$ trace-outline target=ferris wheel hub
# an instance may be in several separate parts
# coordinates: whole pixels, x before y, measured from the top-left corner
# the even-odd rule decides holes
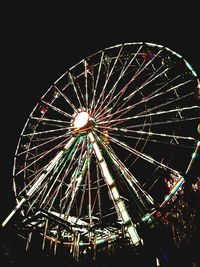
[[[75,128],[81,129],[82,128],[86,127],[89,121],[89,114],[85,111],[81,111],[81,112],[77,114],[75,118],[73,123]]]

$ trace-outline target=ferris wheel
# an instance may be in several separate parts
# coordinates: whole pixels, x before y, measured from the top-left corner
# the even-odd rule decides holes
[[[29,247],[34,228],[40,233],[42,241],[42,249],[54,243],[54,253],[62,243],[77,259],[90,248],[95,253],[105,245],[122,240],[128,244],[138,247],[143,241],[138,229],[142,223],[151,223],[159,209],[172,203],[185,180],[200,145],[197,128],[200,120],[200,85],[197,75],[189,63],[179,54],[164,46],[151,43],[138,42],[121,44],[104,49],[82,60],[67,71],[48,89],[34,108],[26,122],[20,136],[15,155],[13,170],[13,186],[17,205],[1,225],[5,226],[14,214],[19,211],[21,218],[20,226]]]

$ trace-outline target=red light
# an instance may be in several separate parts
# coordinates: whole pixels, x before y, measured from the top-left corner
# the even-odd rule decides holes
[[[41,114],[45,114],[47,111],[48,110],[46,106],[40,106],[40,108],[39,109]]]
[[[150,61],[154,56],[154,54],[150,51],[146,51],[148,52],[143,53],[143,59],[146,61]]]
[[[110,139],[107,131],[103,131],[102,136],[101,135],[103,142],[104,140],[105,144],[109,144],[110,143]]]
[[[88,62],[86,62],[85,69],[86,72],[91,74],[93,70],[93,66],[92,63]]]

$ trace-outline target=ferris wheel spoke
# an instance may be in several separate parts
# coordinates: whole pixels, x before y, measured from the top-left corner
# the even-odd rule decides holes
[[[19,156],[27,153],[31,153],[30,152],[42,147],[43,147],[48,144],[60,139],[61,138],[66,138],[67,134],[66,136],[66,132],[65,134],[58,136],[48,138],[44,139],[40,140],[42,139],[37,139],[36,142],[37,140],[37,145],[33,146],[34,147],[29,147],[22,152],[17,155]]]
[[[158,55],[163,51],[161,50],[155,55],[154,56],[154,57],[143,66],[141,65],[139,69],[136,72],[126,84],[127,85],[124,85],[120,92],[115,96],[115,99],[110,99],[110,100],[106,106],[105,105],[104,109],[108,106],[117,98],[118,98],[117,102],[118,100],[119,102],[119,97],[121,98],[127,90],[128,89],[130,84],[134,82],[132,81],[135,81],[138,76],[139,75],[143,72],[150,63],[152,64],[153,60],[158,57]],[[123,102],[122,106],[124,106],[132,97],[134,95],[130,94],[132,95],[130,98],[126,99],[125,100],[124,98],[125,102]],[[107,96],[108,98],[108,95],[109,95],[111,91],[109,93]],[[106,101],[106,98],[105,99]],[[102,104],[103,106],[103,103]]]
[[[131,126],[128,126],[125,128],[130,129],[139,128],[149,126],[155,126],[167,124],[182,123],[189,121],[192,121],[199,120],[200,118],[199,116],[195,117],[188,117],[190,118],[184,117],[186,118],[181,117],[180,119],[173,118],[172,120],[162,121],[147,123],[146,122],[139,124],[135,124]],[[113,121],[112,126],[113,127],[122,123],[126,121],[126,119],[118,119],[114,120],[111,121]],[[109,126],[109,123],[110,122],[108,119],[107,123],[108,125],[104,126],[103,127],[105,127]],[[96,127],[102,127],[97,125]]]
[[[100,180],[101,182],[100,176],[100,172],[98,164],[96,164],[96,168],[97,180],[97,185],[98,191],[97,189],[98,204],[98,210],[99,218],[99,222],[102,223],[102,214],[103,216],[102,209],[102,202],[100,190]]]
[[[98,97],[97,103],[96,105],[98,106],[99,101],[102,101],[103,104],[104,100],[105,90],[108,83],[113,72],[115,68],[117,63],[118,63],[120,56],[124,47],[125,46],[121,46],[117,55],[112,66],[110,72],[109,69],[108,67],[108,71],[109,71],[106,76],[105,82],[103,86],[102,91],[99,98]],[[102,103],[99,108],[101,109],[102,105]]]
[[[195,138],[189,137],[178,136],[178,138],[176,138],[176,136],[171,135],[171,138],[170,135],[164,138],[164,136],[165,134],[162,135],[162,138],[156,139],[154,136],[154,139],[148,137],[152,137],[151,133],[150,131],[148,136],[148,134],[145,135],[147,135],[146,139],[145,137],[129,135],[127,134],[123,134],[124,138],[130,139],[138,141],[142,141],[147,142],[154,144],[166,146],[173,146],[191,149],[195,146],[191,144],[181,144],[183,143],[179,140],[191,141],[195,142],[196,140]],[[120,138],[121,136],[120,134],[112,133],[110,135],[117,138]],[[156,134],[155,137],[161,136]],[[126,160],[125,158],[124,163]]]
[[[69,123],[68,121],[53,119],[49,118],[41,117],[30,116],[30,119],[42,122],[56,123],[56,125],[62,127],[66,124],[70,124]],[[50,125],[49,123],[48,125]]]
[[[124,76],[134,60],[139,53],[142,48],[142,46],[140,46],[136,53],[134,55],[128,63],[128,59],[126,60],[122,69],[117,80],[111,89],[108,94],[105,98],[101,105],[96,111],[97,116],[95,117],[104,116],[100,114],[102,114],[102,111],[104,115],[105,114],[104,112],[110,103],[112,98],[117,99],[120,94],[122,94],[121,90],[117,95],[113,97],[114,94],[116,90],[118,84]],[[107,105],[105,103],[108,98],[110,98]],[[103,105],[103,109],[102,107]]]
[[[111,147],[109,147],[104,144],[103,145],[106,151],[108,150],[109,152],[108,154],[110,159],[111,159],[116,168],[121,174],[121,175],[127,182],[132,190],[132,192],[135,196],[136,201],[140,211],[142,213],[143,217],[147,211],[151,209],[151,210],[156,207],[155,206],[152,196],[143,189],[142,188],[139,182],[127,168],[122,161],[118,158],[114,152]]]
[[[91,103],[91,106],[90,111],[92,115],[93,113],[93,109],[95,109],[96,103],[96,94],[98,86],[98,85],[100,78],[101,69],[102,69],[103,60],[105,52],[106,51],[102,51],[101,56],[100,62],[99,64],[98,71],[95,84],[93,88],[93,95]],[[93,75],[93,81],[94,79],[94,73]]]
[[[122,136],[118,135],[115,132],[113,135],[112,131],[113,133],[113,129],[114,131],[118,131],[118,128],[103,127],[103,129],[102,127],[100,131],[99,128],[94,130],[97,130],[95,131],[99,133],[102,138],[104,135],[105,129],[107,133],[108,131],[109,129],[108,143],[110,142],[110,138],[112,138],[119,137],[119,141],[120,140]],[[133,153],[129,151],[129,154],[124,160],[125,163],[129,157],[133,155]],[[140,142],[141,138],[137,138],[137,142],[139,140]],[[111,146],[107,147],[107,149],[112,149],[109,147]],[[136,143],[135,148],[137,145]],[[132,165],[131,163],[130,168]],[[100,143],[103,144],[103,142]],[[111,129],[111,133],[110,131]],[[124,137],[124,134],[123,135]]]
[[[123,174],[123,171],[126,175],[125,179],[132,181],[141,191],[142,189],[139,182],[134,176],[127,168],[123,162],[117,156],[113,150],[111,146],[104,144],[96,134],[95,135],[95,136],[101,144],[101,145],[104,149],[104,150],[108,155],[109,157],[113,162],[117,169],[119,169]]]
[[[97,112],[98,109],[99,111],[99,107],[100,99],[101,101],[104,97],[105,91],[105,87],[102,85],[103,88],[102,89],[98,96],[98,98],[97,98],[93,112],[92,116],[93,115]],[[105,77],[104,85],[106,83],[107,77],[108,77],[111,63],[109,62],[107,62],[107,66],[104,68],[106,68],[105,73],[102,71],[102,76],[106,76]],[[105,54],[103,61],[105,65],[105,61],[109,61],[105,59],[107,58],[105,57],[107,57]]]
[[[45,167],[43,167],[39,169],[35,172],[30,175],[29,176],[29,177],[25,179],[26,183],[26,185],[22,190],[18,192],[18,196],[20,196],[24,193],[27,192],[30,187],[36,182],[38,178],[42,173],[43,172]],[[15,190],[16,192],[16,189]]]
[[[85,90],[85,98],[86,108],[87,112],[89,109],[91,114],[92,111],[90,110],[92,110],[94,103],[96,95],[95,80],[94,76],[94,72],[92,62],[91,63],[89,59],[83,61],[84,66],[84,70]]]
[[[51,194],[51,195],[49,198],[47,203],[44,204],[47,205],[48,205],[48,211],[51,211],[52,207],[53,207],[54,203],[57,199],[59,193],[64,183],[66,177],[73,168],[75,165],[77,161],[77,159],[75,159],[76,154],[80,147],[80,142],[76,143],[75,143],[74,147],[72,147],[71,152],[70,150],[66,158],[65,156],[63,160],[57,167],[57,168],[61,166],[61,167],[57,174],[57,172],[55,172],[56,174],[55,179],[53,175],[51,179],[54,178],[54,180],[51,187],[50,186],[48,193],[45,195],[47,196]],[[41,206],[46,201],[47,197],[44,197],[46,198],[42,201]],[[63,172],[64,170],[64,174],[60,174]],[[56,184],[56,182],[57,183],[57,187]],[[59,184],[58,182],[59,179]],[[67,164],[67,168],[66,166]]]
[[[87,64],[86,60],[83,61],[84,67],[84,71],[85,85],[85,95],[86,105],[86,109],[87,111],[89,106],[88,101],[88,80],[87,82],[88,77],[87,68]]]
[[[166,69],[154,77],[152,76],[154,76],[156,72],[151,75],[138,89],[134,91],[128,96],[123,99],[123,104],[117,109],[120,110],[120,109],[125,110],[123,109],[122,109],[133,97],[135,94],[141,91],[141,89],[146,88],[144,87],[148,85],[152,82],[158,78],[166,73],[169,69],[168,67],[167,69]],[[135,107],[142,103],[146,103],[150,100],[149,99],[147,96],[146,99],[143,99],[135,104],[134,106],[134,104],[130,106],[129,105],[130,109],[128,109],[126,107],[126,111],[129,111]],[[120,98],[120,97],[113,103],[115,104],[111,107],[113,108],[119,102]],[[110,111],[111,112],[109,109],[108,116],[109,114],[112,118],[113,116],[113,114],[110,115]],[[160,70],[158,67],[158,71]],[[114,100],[113,98],[112,103]],[[163,66],[159,67],[162,68],[162,67]]]
[[[109,109],[104,113],[97,117],[97,118],[100,122],[102,117],[104,118],[102,119],[108,119],[106,118],[110,119],[116,115],[118,114],[120,115],[116,118],[123,116],[124,115],[135,107],[141,103],[143,103],[146,101],[143,99],[140,101],[138,101],[140,102],[133,105],[127,106],[127,107],[123,109],[119,109],[116,111],[111,113],[112,109],[112,108]]]
[[[92,204],[91,187],[91,177],[90,172],[91,164],[90,166],[91,158],[91,150],[89,141],[89,137],[87,140],[87,159],[88,157],[87,164],[87,169],[86,173],[88,186],[88,212],[89,224],[91,228],[92,222]]]
[[[96,81],[95,86],[95,91],[98,87],[98,85],[100,78],[101,71],[104,57],[105,53],[104,49],[101,54],[101,57],[99,65],[98,70]]]
[[[49,191],[48,193],[49,184],[50,180],[47,179],[47,180],[43,182],[42,186],[41,186],[34,192],[33,197],[35,194],[35,197],[31,204],[29,205],[29,209],[27,211],[28,214],[31,209],[32,209],[34,205],[37,205],[40,209],[43,206],[44,208],[44,205],[43,205],[42,205],[47,198],[50,198]]]
[[[48,206],[50,201],[52,200],[54,193],[53,194],[52,192],[54,187],[54,191],[55,193],[55,185],[59,180],[61,181],[61,184],[62,184],[62,178],[61,180],[60,179],[60,178],[61,174],[65,167],[67,163],[67,161],[63,158],[58,164],[55,169],[51,176],[44,186],[45,188],[45,190],[42,197],[40,199],[39,203],[39,207],[41,208],[45,206]],[[50,183],[50,182],[52,182],[51,186]],[[60,171],[59,169],[60,167]]]
[[[23,137],[34,136],[36,136],[46,134],[58,132],[62,131],[66,130],[65,131],[69,130],[69,127],[66,127],[62,128],[54,129],[50,130],[46,130],[38,132],[34,132],[29,134],[23,134]],[[71,126],[70,128],[72,128]]]
[[[111,137],[110,138],[111,142],[115,143],[116,144],[122,148],[123,148],[128,151],[131,152],[142,159],[154,165],[159,166],[159,167],[172,172],[176,175],[180,175],[179,172],[158,161],[152,158],[152,157],[140,152],[123,142],[118,140],[118,139]]]
[[[18,199],[17,205],[10,213],[0,226],[4,227],[6,225],[15,214],[27,201],[34,193],[37,189],[40,186],[47,176],[49,172],[51,172],[55,165],[63,154],[63,152],[66,152],[77,139],[77,138],[73,137],[75,138],[70,138],[68,142],[65,145],[64,150],[59,153],[47,164],[45,168],[45,172],[43,171],[31,188],[30,187],[26,193],[26,196],[22,197],[19,201]],[[19,174],[21,171],[17,173]]]
[[[157,69],[157,71],[150,76],[139,88],[134,91],[128,96],[123,99],[125,101],[124,104],[128,103],[133,96],[142,89],[146,86],[153,82],[154,81],[158,78],[167,73],[170,69],[171,68],[167,68],[160,73],[158,73],[155,77],[154,75],[164,66],[161,66],[161,67]]]
[[[128,112],[132,110],[141,104],[145,103],[145,104],[149,102],[151,100],[156,100],[154,99],[160,96],[163,96],[168,93],[176,89],[177,88],[179,88],[189,82],[188,80],[188,82],[180,84],[169,89],[165,90],[162,92],[160,92],[162,90],[168,85],[173,82],[168,82],[166,83],[162,86],[149,95],[144,97],[139,101],[138,101],[134,104],[127,106],[127,102],[123,102],[121,106],[119,107],[118,107],[117,111],[113,112],[110,115],[110,111],[114,108],[110,109],[109,109],[100,116],[96,117],[99,119],[102,117],[106,118],[108,117],[112,118],[114,115],[119,114],[119,118],[121,115],[125,115]],[[151,108],[152,111],[155,108]],[[123,107],[126,105],[126,106],[124,109]],[[176,80],[178,77],[177,75]],[[166,103],[162,104],[165,105]],[[173,103],[173,101],[170,102]],[[158,93],[159,91],[160,93]],[[180,97],[179,99],[181,99]],[[144,110],[143,112],[145,112]],[[120,114],[121,113],[123,114]]]
[[[71,107],[73,110],[73,111],[77,112],[77,110],[75,106],[74,105],[64,93],[54,84],[54,87],[58,92],[64,99]]]
[[[161,111],[153,113],[150,113],[142,115],[138,115],[130,117],[122,118],[105,121],[101,121],[100,120],[99,125],[102,124],[110,123],[121,122],[125,122],[127,121],[136,119],[141,118],[155,116],[165,115],[169,113],[174,113],[179,112],[186,111],[194,109],[200,109],[200,107],[198,106],[190,106],[192,107],[187,107],[174,109]]]
[[[153,99],[157,97],[165,94],[172,90],[168,90],[159,94],[154,95],[149,98],[148,97],[137,102],[137,103],[127,107],[121,110],[119,110],[111,114],[104,117],[104,119],[107,118],[111,119],[114,115],[118,114],[120,115],[115,118],[120,118],[120,117],[125,115],[128,111],[129,112],[137,106],[143,103],[146,103]],[[166,101],[165,103],[157,105],[153,107],[149,110],[141,111],[143,112],[138,113],[138,116],[142,115],[148,112],[151,112],[155,110],[159,109],[163,107],[174,103],[179,102],[184,99],[193,95],[193,93],[189,93],[189,94],[184,95],[178,98],[172,99],[174,100]]]
[[[29,165],[27,166],[31,166],[27,163],[29,162],[32,162],[34,160],[33,164],[34,162],[35,164],[35,160],[37,163],[37,160],[41,160],[41,159],[48,154],[45,153],[49,153],[49,151],[48,147],[47,149],[41,152],[42,153],[37,153],[37,155],[32,154],[34,153],[29,153],[29,159],[25,162]],[[66,141],[67,140],[64,140],[60,142],[56,147],[57,148],[59,148],[63,146]],[[55,146],[52,148],[55,149]],[[52,150],[50,151],[51,153],[52,151]]]
[[[76,84],[76,79],[69,71],[69,77],[72,83],[75,94],[81,108],[83,107],[80,97],[81,95],[83,101],[85,102],[86,101],[81,91],[77,85]],[[79,94],[78,92],[79,90]],[[79,95],[80,93],[80,96]]]
[[[140,65],[140,69],[139,67],[138,69],[131,80],[131,81],[135,79],[143,72],[144,72],[144,71],[149,65],[153,63],[153,62],[163,51],[163,49],[160,50],[155,54],[153,56],[150,60],[148,60],[146,64],[143,65],[143,64]],[[145,60],[142,62],[145,63]]]
[[[65,216],[68,217],[70,214],[71,210],[73,207],[75,203],[77,194],[81,192],[81,188],[84,192],[87,186],[87,181],[88,177],[87,175],[88,167],[88,163],[89,159],[86,157],[88,156],[86,151],[84,151],[84,152],[80,158],[79,164],[76,170],[74,171],[76,171],[72,177],[72,179],[70,185],[70,190],[67,196],[68,197],[70,197],[69,203],[65,212]],[[65,200],[64,208],[66,205],[67,197]],[[83,180],[85,177],[85,183],[84,185]],[[78,217],[80,217],[80,214],[82,213],[79,213]],[[85,149],[85,144],[84,147]],[[85,191],[84,194],[85,196]],[[83,195],[82,196],[83,198]]]
[[[55,179],[54,188],[50,188],[48,193],[46,195],[47,197],[49,193],[49,197],[47,201],[45,198],[46,202],[40,204],[42,208],[47,208],[49,212],[54,210],[54,204],[57,206],[60,204],[55,204],[55,202],[60,202],[58,195],[62,193],[61,192],[62,186],[64,182],[64,176],[63,176],[60,181],[59,174],[55,177],[58,179]],[[66,169],[65,172],[66,176],[73,168],[74,167],[70,164],[69,164]],[[60,211],[61,208],[59,206],[59,213],[62,214]]]
[[[119,76],[119,77],[113,87],[113,90],[110,91],[110,95],[109,98],[110,96],[108,103],[111,103],[111,100],[120,99],[121,94],[122,96],[123,90],[120,90],[122,91],[118,93],[120,93],[118,97],[118,94],[117,94],[114,96],[115,91],[118,84],[122,78],[123,77],[127,74],[128,70],[128,69],[136,58],[142,48],[142,46],[140,46],[136,53],[134,55],[131,59],[129,63],[128,63],[126,67],[127,60],[123,67]],[[136,74],[142,66],[142,63],[138,69],[137,68]],[[126,88],[125,86],[123,89]],[[106,106],[107,108],[107,105]]]
[[[35,136],[28,136],[31,140],[31,141],[33,144],[38,143],[36,144],[41,143],[44,141],[45,143],[45,141],[49,141],[53,139],[53,138],[57,138],[59,139],[61,137],[69,137],[71,134],[71,132],[67,131],[67,132],[61,135],[55,135],[57,134],[53,135],[50,136],[46,137],[45,136],[47,135],[42,135],[42,137],[38,137],[37,135]]]
[[[127,209],[124,203],[121,199],[120,195],[114,181],[112,177],[105,161],[102,155],[98,145],[92,132],[91,131],[88,135],[92,144],[93,149],[98,160],[98,163],[100,167],[106,183],[109,189],[113,203],[119,218],[121,218],[126,225],[128,224],[127,230],[126,230],[131,240],[132,244],[137,245],[139,245],[141,239],[140,238],[127,210]]]
[[[53,123],[48,122],[44,122],[46,123],[43,123],[43,127],[47,128],[47,127],[52,129],[57,128],[64,128],[65,126],[65,130],[67,127],[69,127],[70,130],[72,128],[70,127],[65,125],[61,125]],[[69,122],[68,123],[69,125]]]
[[[171,125],[178,123],[183,123],[185,122],[199,120],[200,118],[200,116],[197,117],[185,118],[169,120],[162,122],[147,123],[134,125],[130,126],[127,126],[127,129],[131,129],[143,127],[148,126],[157,126],[168,124],[173,124]],[[117,124],[113,125],[114,126]]]
[[[79,207],[77,213],[77,218],[81,218],[83,216],[81,216],[83,212],[83,206],[85,205],[83,205],[86,193],[87,179],[87,178],[86,174],[84,178],[83,176],[84,182],[83,180],[82,187],[80,201]]]
[[[97,110],[95,110],[96,117],[99,117],[107,108],[113,101],[112,96],[113,96],[118,84],[123,76],[124,74],[120,76],[114,85],[108,93],[105,98],[102,102],[100,106]],[[121,96],[125,93],[128,88],[129,84],[130,84],[135,80],[137,71],[132,77],[128,83],[115,95],[114,99],[120,98],[118,97]],[[107,100],[107,104],[106,102]]]
[[[85,174],[87,167],[87,163],[86,152],[84,152],[85,148],[85,142],[83,142],[80,154],[77,161],[78,161],[77,165],[74,169],[74,171],[71,177],[70,183],[69,183],[67,188],[64,194],[63,198],[61,198],[60,203],[61,209],[61,213],[64,213],[64,211],[66,208],[67,206],[67,210],[65,211],[65,216],[68,217],[70,211],[73,204],[74,204],[75,198],[76,197],[82,183],[84,176],[85,178]],[[69,204],[66,203],[71,195],[71,199],[69,203]]]
[[[168,110],[160,111],[153,113],[146,114],[142,115],[142,114],[136,116],[130,117],[128,118],[132,119],[135,119],[139,118],[152,116],[163,115],[170,113],[177,113],[185,111],[190,111],[188,110],[196,109],[196,110],[200,109],[200,106],[192,106],[188,107],[185,107],[173,109]]]
[[[62,110],[47,102],[43,100],[40,101],[49,107],[53,110],[61,114],[66,117],[71,119],[73,117],[71,115],[66,112]]]
[[[91,67],[88,67],[92,69],[90,70],[88,70],[88,76],[90,76],[90,78],[88,82],[90,86],[89,87],[90,90],[88,91],[90,92],[89,99],[88,110],[90,113],[91,115],[92,113],[92,111],[96,96],[95,80],[94,68],[92,64]]]
[[[173,90],[181,88],[182,86],[192,81],[193,80],[187,80],[181,83],[180,84],[178,80],[182,79],[182,76],[180,75],[175,76],[173,79],[170,80],[166,79],[166,80],[163,84],[163,86],[162,86],[157,89],[152,91],[153,92],[149,94],[148,97],[149,98],[151,99],[151,97],[157,95],[161,91],[162,94],[162,90],[165,89],[164,92],[166,89],[164,88],[167,86],[170,88],[166,90],[172,90]]]
[[[111,135],[112,133],[112,131],[123,132],[125,134],[127,133],[141,135],[156,136],[164,138],[170,138],[181,139],[191,141],[196,141],[196,139],[192,137],[188,136],[183,136],[172,134],[158,133],[150,131],[138,130],[139,131],[133,130],[132,130],[124,128],[118,128],[106,127],[107,130],[111,131]],[[103,129],[105,128],[103,127],[102,127]]]
[[[33,158],[37,158],[31,162],[32,163],[26,165],[26,166],[16,173],[16,175],[18,175],[26,170],[28,170],[28,168],[29,168],[34,164],[38,162],[46,156],[48,155],[55,150],[57,150],[59,148],[63,147],[64,143],[65,144],[67,140],[68,139],[64,140],[54,147],[49,150],[48,150],[43,153],[42,154],[42,155],[38,157],[36,156]],[[68,142],[73,138],[71,138],[69,137]]]
[[[28,215],[30,211],[34,212],[33,211],[34,204],[35,206],[42,195],[43,192],[44,194],[45,190],[45,185],[42,189],[42,190],[39,191],[35,198],[29,205],[28,210],[27,208],[27,213]]]
[[[181,101],[182,100],[188,97],[190,97],[194,95],[193,93],[189,93],[189,94],[184,95],[178,98],[172,99],[174,100],[166,101],[165,103],[157,105],[151,108],[151,111],[153,111],[161,108],[168,105],[176,103],[180,103]],[[142,115],[143,113],[144,115],[144,110],[143,112],[138,113]],[[148,98],[147,101],[145,102],[148,102]],[[153,96],[152,98],[154,98]]]
[[[166,94],[168,94],[170,92],[178,92],[175,90],[180,89],[182,89],[182,87],[191,82],[193,81],[191,80],[189,80],[184,82],[171,87],[168,89],[162,92],[158,93],[161,90],[159,89],[164,89],[165,86],[164,86],[157,90],[153,93],[146,97],[145,101],[146,103],[151,100],[155,100],[155,98],[162,97]],[[174,101],[169,103],[173,103],[175,101],[179,101],[183,98],[180,97],[177,97]],[[194,93],[190,93],[186,95],[185,96],[193,95],[192,94]],[[163,105],[165,104],[164,102]],[[182,97],[184,97],[183,95]]]

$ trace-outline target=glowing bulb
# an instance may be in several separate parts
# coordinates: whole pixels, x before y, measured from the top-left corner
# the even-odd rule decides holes
[[[198,124],[197,130],[200,135],[200,124]]]
[[[75,118],[74,122],[74,126],[77,128],[82,128],[87,125],[89,118],[89,116],[87,112],[80,112]]]

